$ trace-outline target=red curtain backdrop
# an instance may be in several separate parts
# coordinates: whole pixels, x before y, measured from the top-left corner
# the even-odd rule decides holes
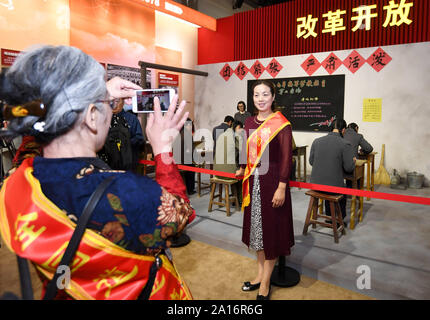
[[[430,11],[430,0],[406,0],[406,3],[414,3],[407,17],[414,22],[408,25],[404,23],[399,26],[383,26],[387,12],[383,7],[389,5],[390,0],[297,0],[236,14],[230,18],[217,19],[217,32],[199,30],[198,40],[199,56],[198,63],[203,64],[281,56],[341,50],[429,41],[430,37],[428,12]],[[357,22],[350,19],[356,15],[351,9],[364,5],[374,5],[378,5],[372,12],[378,13],[378,17],[371,19],[371,30],[359,29],[355,32],[351,31]],[[338,9],[347,11],[342,16],[346,29],[342,31],[337,31],[334,36],[329,33],[322,33],[326,19],[322,15],[330,11],[334,12]],[[315,30],[317,37],[297,38],[297,18],[308,15],[319,18]],[[402,0],[394,0],[395,4],[400,4]]]

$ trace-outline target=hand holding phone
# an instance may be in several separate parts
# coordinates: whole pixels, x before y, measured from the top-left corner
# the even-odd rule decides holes
[[[172,101],[175,94],[174,89],[144,89],[142,90],[136,90],[135,95],[132,99],[132,109],[134,113],[149,113],[154,112],[154,100],[156,96],[159,100],[161,112],[167,112],[168,108]]]
[[[172,145],[175,138],[183,126],[190,112],[186,112],[182,117],[182,113],[186,104],[186,101],[182,101],[177,109],[176,108],[178,97],[179,96],[175,95],[174,96],[167,111],[163,116],[158,96],[154,98],[154,112],[149,114],[146,127],[146,134],[150,143],[151,144],[154,156],[164,152],[170,152],[172,149]]]

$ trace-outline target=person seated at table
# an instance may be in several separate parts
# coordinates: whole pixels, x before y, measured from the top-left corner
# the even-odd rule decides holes
[[[40,113],[27,112],[13,115],[7,131],[12,135],[29,135],[42,144],[43,156],[29,157],[2,183],[0,211],[0,231],[5,244],[18,255],[31,261],[37,268],[45,290],[56,269],[84,208],[102,181],[113,178],[94,209],[74,260],[69,286],[57,293],[56,299],[139,299],[143,292],[146,299],[192,299],[190,292],[178,274],[168,254],[169,239],[182,231],[195,215],[185,192],[185,187],[171,154],[171,142],[161,138],[165,130],[179,132],[189,113],[182,115],[185,105],[183,100],[176,111],[177,95],[173,100],[166,115],[162,115],[157,97],[154,103],[155,112],[149,115],[146,132],[153,149],[156,165],[156,181],[130,172],[112,170],[95,155],[105,142],[114,109],[120,98],[131,96],[139,86],[117,77],[105,82],[105,70],[97,61],[77,48],[66,46],[43,46],[26,51],[19,56],[11,68],[0,76],[0,98],[5,100],[12,111],[29,101]]]
[[[354,151],[354,155],[357,159],[360,154],[366,155],[372,152],[374,150],[373,149],[372,145],[365,140],[362,134],[358,133],[359,126],[355,123],[350,123],[347,127],[344,134],[344,139],[350,142]],[[352,181],[348,179],[346,179],[346,185],[348,188],[352,188]],[[359,147],[361,148],[359,151]],[[348,197],[350,197],[349,194]]]
[[[370,153],[374,150],[371,144],[367,142],[363,135],[358,133],[358,129],[359,129],[358,125],[355,123],[350,123],[347,127],[344,134],[344,139],[350,142],[354,151],[354,157],[358,157],[359,154],[363,154],[365,155]],[[361,148],[359,151],[359,147]]]
[[[312,144],[309,157],[309,162],[312,167],[310,182],[317,184],[340,187],[345,187],[344,178],[344,173],[352,173],[355,168],[355,160],[353,150],[351,144],[342,137],[346,127],[346,122],[342,119],[336,119],[330,126],[330,132],[325,136],[315,139]],[[343,218],[346,218],[346,198],[344,196],[339,202]],[[329,201],[325,201],[325,211],[326,215],[331,216]],[[324,193],[336,195],[336,193],[326,192]]]

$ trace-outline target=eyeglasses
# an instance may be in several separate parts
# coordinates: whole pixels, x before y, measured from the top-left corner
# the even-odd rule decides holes
[[[109,105],[111,109],[115,109],[119,104],[121,100],[122,99],[116,98],[112,100],[96,100],[96,102],[101,103],[107,104]]]

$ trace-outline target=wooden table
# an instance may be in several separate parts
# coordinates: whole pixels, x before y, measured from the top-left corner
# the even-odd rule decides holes
[[[355,168],[353,174],[345,177],[345,179],[352,181],[352,189],[363,189],[364,167],[366,160],[357,160]],[[350,229],[355,229],[356,210],[356,206],[357,196],[353,195],[351,201],[351,208]],[[361,222],[363,218],[363,197],[358,197],[359,203],[359,222]]]
[[[306,182],[306,151],[307,145],[303,146],[297,146],[295,150],[293,152],[293,156],[297,158],[297,166],[298,180],[296,181],[301,181]],[[301,156],[303,156],[303,179],[302,181],[301,174]]]
[[[366,177],[367,191],[374,191],[374,162],[375,154],[377,154],[377,152],[372,152],[366,155],[360,154],[358,155],[358,159],[366,161],[366,165],[367,169],[366,168],[367,173]],[[367,196],[366,200],[370,200],[369,196],[368,198]]]

